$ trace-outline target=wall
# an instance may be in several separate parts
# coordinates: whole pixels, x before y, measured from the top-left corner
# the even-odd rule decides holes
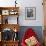
[[[30,1],[26,0],[17,0],[18,6],[20,7],[19,14],[20,15],[19,18],[19,22],[20,26],[43,26],[44,22],[43,24],[43,11],[42,0],[28,0]],[[25,7],[36,7],[36,20],[25,20]],[[15,5],[14,1],[16,0],[8,0],[10,1],[6,0],[0,0],[0,6],[4,7],[5,5],[5,7],[9,6],[7,7],[11,6],[15,6]]]
[[[43,11],[42,0],[33,0],[29,1],[31,0],[27,1],[29,0],[23,0],[25,1],[21,0],[22,1],[19,1],[21,5],[20,11],[21,9],[20,14],[20,18],[19,17],[20,22],[19,24],[21,24],[23,26],[43,26]],[[36,7],[36,20],[25,20],[25,7]],[[20,19],[21,18],[21,21]]]

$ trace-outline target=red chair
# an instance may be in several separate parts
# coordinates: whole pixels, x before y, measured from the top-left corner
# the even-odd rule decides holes
[[[33,36],[37,39],[37,35],[36,34],[33,30],[34,29],[31,28],[27,29],[27,31],[25,33],[23,38],[22,39],[21,46],[27,46],[25,42],[25,39],[29,39],[28,38]],[[36,41],[38,41],[36,45],[34,46],[41,46],[40,42],[38,40]]]

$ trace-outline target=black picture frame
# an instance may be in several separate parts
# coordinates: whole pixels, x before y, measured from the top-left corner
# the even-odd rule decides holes
[[[36,8],[34,7],[25,7],[25,19],[28,20],[36,20]]]

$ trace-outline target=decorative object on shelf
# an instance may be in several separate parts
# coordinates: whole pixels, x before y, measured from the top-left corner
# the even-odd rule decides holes
[[[13,41],[18,40],[18,32],[14,32]]]
[[[25,10],[25,19],[30,20],[35,20],[36,18],[36,8],[34,7],[26,7]]]
[[[16,32],[14,34],[14,41],[17,40],[18,40],[18,33],[16,29],[16,28],[12,31]]]
[[[5,24],[8,24],[8,19],[9,18],[5,19]]]
[[[3,15],[2,22],[2,24],[8,24],[8,16],[7,15]]]
[[[6,41],[11,40],[12,40],[12,30],[9,28],[5,28],[2,32],[2,40]]]
[[[10,10],[10,13],[8,14],[13,15],[17,15],[18,12],[15,10]]]

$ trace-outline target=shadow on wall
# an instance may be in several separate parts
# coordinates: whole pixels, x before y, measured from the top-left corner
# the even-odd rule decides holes
[[[31,28],[35,31],[40,42],[43,43],[43,35],[42,31],[43,33],[42,26],[21,26],[20,29],[19,35],[20,43],[22,39],[25,32],[28,28]]]

